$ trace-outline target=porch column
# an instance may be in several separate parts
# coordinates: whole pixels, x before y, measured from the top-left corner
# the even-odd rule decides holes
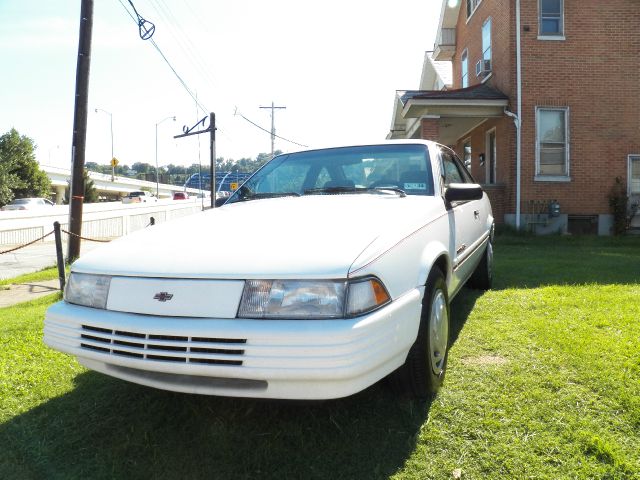
[[[56,197],[55,202],[58,206],[59,205],[63,204],[65,191],[65,186],[57,186],[55,187],[56,191]]]
[[[421,118],[421,139],[426,140],[439,141],[439,130],[438,119],[428,118]]]

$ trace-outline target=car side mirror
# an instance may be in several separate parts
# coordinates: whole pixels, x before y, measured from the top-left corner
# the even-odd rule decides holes
[[[482,199],[483,195],[483,191],[480,185],[476,184],[452,183],[446,188],[445,195],[445,199],[448,203],[465,201],[478,200]]]

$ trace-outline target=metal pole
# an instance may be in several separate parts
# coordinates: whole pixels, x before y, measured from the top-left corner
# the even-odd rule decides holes
[[[158,124],[160,123],[156,123],[155,126],[155,152],[156,174],[156,198],[159,198],[159,189],[158,168]]]
[[[113,120],[111,112],[110,115],[110,121],[111,141],[111,152],[112,156],[111,160],[112,170],[112,176],[111,181],[113,182],[115,179],[114,150],[113,129]]]
[[[211,208],[215,208],[216,194],[216,169],[215,134],[216,129],[215,120],[215,115],[212,111],[210,114],[210,161],[211,189]]]
[[[64,291],[65,281],[65,268],[64,259],[62,251],[62,243],[61,236],[60,223],[56,221],[54,224],[54,233],[56,249],[57,263],[60,287],[60,291]]]
[[[82,213],[84,197],[84,179],[83,174],[85,158],[87,123],[88,95],[93,15],[93,0],[81,0],[81,7],[79,39],[76,75],[75,102],[72,147],[72,175],[70,187],[69,230],[72,234],[69,239],[68,250],[68,258],[71,262],[80,256],[80,238],[82,227]]]

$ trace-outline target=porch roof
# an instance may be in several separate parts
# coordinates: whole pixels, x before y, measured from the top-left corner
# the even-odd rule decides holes
[[[492,88],[485,84],[479,84],[467,88],[452,90],[427,90],[397,91],[398,109],[394,130],[389,137],[394,138],[413,136],[413,132],[407,131],[409,119],[431,118],[439,119],[440,135],[439,142],[447,144],[453,144],[462,136],[489,118],[503,117],[505,108],[509,105],[509,97],[500,91]],[[399,135],[394,132],[401,132],[404,128],[404,132]],[[415,127],[417,123],[411,122]]]

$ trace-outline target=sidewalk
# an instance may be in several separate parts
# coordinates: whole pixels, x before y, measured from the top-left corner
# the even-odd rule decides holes
[[[43,296],[51,294],[59,291],[59,279],[51,280],[31,282],[24,284],[10,285],[8,290],[4,290],[0,286],[0,308],[11,306],[16,304],[34,300]]]
[[[36,272],[48,267],[56,266],[56,258],[55,243],[48,242],[46,243],[37,243],[20,249],[10,253],[0,255],[0,279],[11,279],[24,274]],[[0,286],[0,308],[9,306],[33,300],[59,291],[59,279],[41,281],[35,281],[22,284],[10,285],[8,289]],[[82,255],[102,245],[96,242],[82,241],[80,251]],[[1,245],[0,252],[13,247],[9,245]],[[66,244],[63,244],[63,252],[66,252]]]
[[[0,279],[14,278],[23,274],[36,272],[45,268],[55,266],[57,262],[56,257],[55,242],[39,242],[9,253],[0,255]],[[95,242],[85,241],[81,241],[81,255],[98,247],[103,244]],[[4,251],[16,247],[11,245],[0,245],[0,251]],[[67,247],[66,243],[63,243],[63,254],[66,255]]]

